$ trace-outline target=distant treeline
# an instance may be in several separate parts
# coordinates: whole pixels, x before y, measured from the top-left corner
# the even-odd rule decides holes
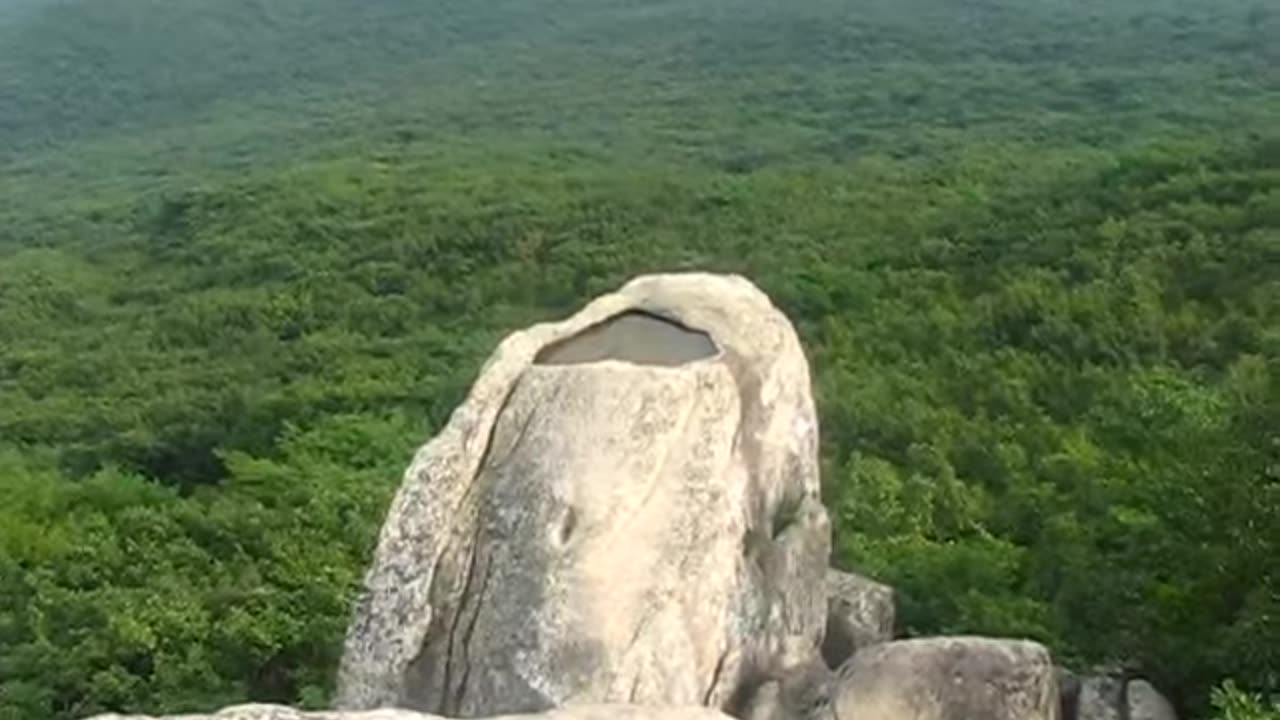
[[[812,363],[821,419],[825,493],[834,521],[838,560],[899,588],[901,632],[1014,634],[1044,641],[1067,666],[1120,663],[1148,676],[1192,718],[1217,710],[1233,720],[1265,713],[1223,681],[1253,693],[1280,692],[1280,140],[1276,10],[1262,3],[1126,0],[1091,9],[1069,1],[816,0],[801,7],[762,0],[437,2],[428,28],[420,3],[295,2],[102,0],[35,3],[20,36],[0,25],[0,461],[0,720],[69,720],[107,709],[177,712],[257,699],[318,707],[327,702],[348,610],[388,500],[413,449],[441,425],[504,333],[569,312],[639,273],[691,269],[746,273],[795,320]],[[224,46],[226,65],[201,57],[197,30]]]

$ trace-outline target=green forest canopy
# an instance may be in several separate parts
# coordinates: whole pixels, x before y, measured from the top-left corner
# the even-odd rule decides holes
[[[638,273],[689,268],[746,273],[796,322],[811,358],[823,427],[824,486],[835,523],[838,561],[898,587],[901,633],[971,632],[1036,637],[1074,668],[1117,662],[1150,677],[1194,717],[1224,678],[1261,693],[1280,691],[1280,73],[1280,9],[1267,2],[1166,0],[705,0],[431,0],[0,0],[0,720],[73,719],[101,710],[185,711],[254,699],[320,706],[327,701],[348,609],[386,504],[412,449],[443,422],[500,336],[530,322],[564,315]]]

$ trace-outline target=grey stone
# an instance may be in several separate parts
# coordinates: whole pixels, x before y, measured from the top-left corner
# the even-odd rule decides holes
[[[729,706],[747,687],[816,659],[827,611],[822,581],[830,548],[828,518],[818,499],[817,428],[807,363],[792,326],[760,290],[737,276],[686,274],[640,277],[562,322],[537,325],[507,337],[486,363],[467,398],[436,437],[419,450],[388,513],[345,644],[338,682],[338,708],[355,710],[393,705],[463,718],[590,703]]]
[[[1059,711],[1059,697],[1054,669],[1048,650],[1035,642],[971,637],[944,637],[887,642],[860,650],[839,670],[833,694],[835,716],[841,720],[1057,720]]]
[[[359,712],[326,711],[320,712],[304,712],[282,706],[256,704],[235,706],[210,714],[164,716],[168,720],[446,720],[438,716],[397,709],[383,709]],[[729,720],[728,716],[706,708],[688,707],[681,708],[673,707],[660,708],[634,706],[602,705],[565,708],[535,715],[510,715],[491,718],[491,720]],[[97,716],[90,720],[161,720],[152,716],[107,714]]]
[[[1135,679],[1128,683],[1126,689],[1126,701],[1128,708],[1128,720],[1177,720],[1177,713],[1170,701],[1149,682],[1142,679]]]
[[[822,654],[830,669],[838,668],[859,649],[893,639],[895,613],[893,589],[862,576],[831,569],[826,574],[828,601],[827,625],[822,646]]]
[[[768,680],[758,687],[744,707],[732,714],[745,720],[835,720],[831,703],[832,672],[823,662],[816,660],[780,674],[778,678]]]
[[[1122,675],[1118,674],[1105,673],[1081,678],[1078,695],[1075,720],[1123,720],[1126,681]]]

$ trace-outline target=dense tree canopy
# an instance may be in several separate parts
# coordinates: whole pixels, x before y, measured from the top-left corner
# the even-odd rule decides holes
[[[836,560],[898,587],[901,633],[974,632],[1039,638],[1072,667],[1117,662],[1150,677],[1192,715],[1210,712],[1210,689],[1227,678],[1255,694],[1280,692],[1280,116],[1279,11],[1264,3],[1125,0],[1100,6],[1055,0],[867,0],[659,2],[560,0],[470,2],[0,1],[0,718],[68,720],[106,709],[182,711],[253,699],[325,704],[351,600],[387,502],[414,447],[442,424],[501,335],[530,322],[562,315],[641,272],[693,268],[744,273],[764,288],[796,323],[812,362],[823,430],[824,491],[835,522]],[[1266,711],[1232,685],[1213,696],[1219,714]]]

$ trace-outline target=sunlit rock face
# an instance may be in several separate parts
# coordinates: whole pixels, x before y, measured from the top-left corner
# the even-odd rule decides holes
[[[346,643],[339,679],[338,707],[348,709],[396,706],[462,718],[586,703],[733,706],[755,683],[817,658],[827,611],[823,579],[829,552],[829,522],[818,499],[817,432],[807,365],[792,326],[758,289],[739,277],[688,274],[641,277],[563,322],[539,325],[508,337],[485,365],[468,397],[443,430],[419,451],[389,512]]]

